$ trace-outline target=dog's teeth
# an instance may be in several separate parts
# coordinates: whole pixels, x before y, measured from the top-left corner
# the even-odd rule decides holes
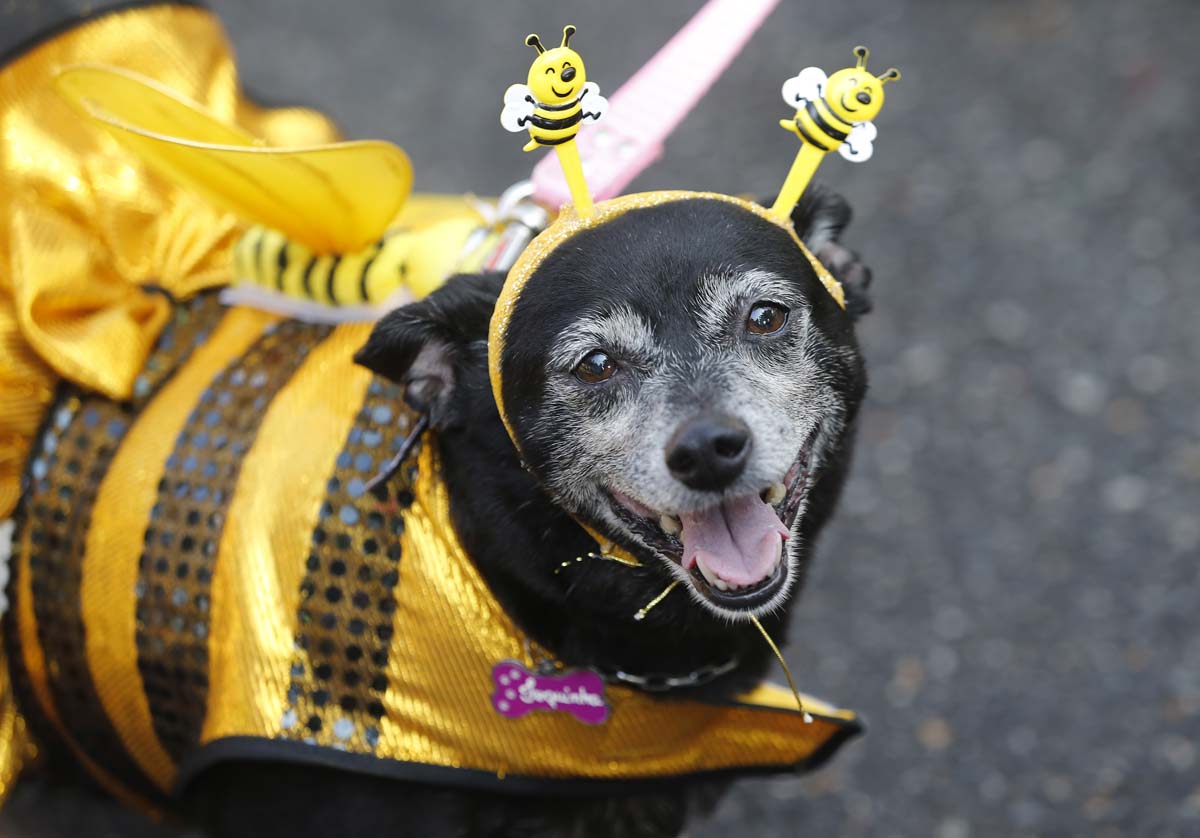
[[[727,591],[729,588],[728,584],[723,580],[718,577],[713,581],[713,585],[719,590],[723,591]]]
[[[786,497],[786,488],[783,483],[779,482],[774,484],[764,491],[762,498],[768,505],[775,505],[781,502]]]
[[[660,515],[659,522],[660,526],[665,533],[669,535],[676,535],[680,533],[682,528],[681,523],[678,518],[665,513]]]
[[[697,557],[696,564],[704,578],[705,578],[710,585],[716,586],[721,582],[714,572],[707,567],[704,562]]]

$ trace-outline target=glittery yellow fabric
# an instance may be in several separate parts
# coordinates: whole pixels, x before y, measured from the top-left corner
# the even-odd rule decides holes
[[[0,70],[0,394],[0,520],[12,513],[30,438],[60,376],[117,399],[130,396],[132,383],[170,311],[166,297],[145,287],[155,284],[181,299],[229,280],[229,251],[241,229],[232,216],[220,212],[156,177],[136,158],[70,108],[52,89],[54,72],[76,63],[95,62],[131,68],[206,106],[212,113],[276,144],[318,144],[335,140],[336,130],[324,116],[302,109],[263,110],[240,94],[230,48],[214,16],[201,9],[164,5],[106,15],[47,41]]]
[[[425,639],[389,666],[390,700],[402,722],[385,726],[383,740],[395,758],[476,768],[489,772],[534,777],[617,779],[651,778],[754,766],[783,768],[801,763],[842,732],[855,715],[814,699],[804,701],[817,718],[806,726],[788,690],[765,684],[753,693],[725,706],[658,698],[627,687],[608,686],[606,696],[613,709],[608,722],[589,727],[562,713],[535,713],[517,721],[499,718],[490,704],[491,680],[486,676],[498,661],[526,657],[526,638],[500,606],[457,541],[450,519],[446,490],[438,474],[431,447],[423,453],[414,506],[407,517],[406,542],[407,577],[402,573],[404,628],[421,626]]]

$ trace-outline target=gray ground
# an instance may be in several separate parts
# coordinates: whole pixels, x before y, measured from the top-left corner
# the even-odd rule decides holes
[[[745,782],[693,836],[1159,836],[1200,834],[1200,579],[1200,296],[1199,96],[1200,4],[1185,1],[787,3],[671,141],[665,158],[634,185],[767,193],[778,187],[796,146],[780,128],[779,84],[803,66],[840,67],[857,41],[875,49],[873,67],[900,66],[905,78],[889,89],[873,161],[857,167],[831,157],[820,175],[850,197],[859,214],[850,239],[876,270],[875,311],[860,328],[874,379],[855,474],[802,605],[787,655],[805,689],[862,710],[871,731],[812,778]],[[496,123],[501,93],[526,67],[525,33],[575,23],[592,78],[610,92],[696,9],[700,2],[490,3],[299,3],[220,0],[251,88],[281,100],[312,102],[331,112],[351,135],[388,137],[406,148],[416,164],[418,189],[495,193],[526,172],[533,161]],[[158,834],[98,803],[34,786],[20,791],[0,822],[0,834]]]

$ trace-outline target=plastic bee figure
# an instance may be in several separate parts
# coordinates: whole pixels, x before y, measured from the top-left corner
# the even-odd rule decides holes
[[[526,44],[535,48],[539,54],[529,68],[526,84],[513,84],[506,90],[501,118],[502,127],[511,132],[528,129],[531,139],[522,150],[531,151],[540,146],[555,146],[566,143],[575,137],[584,119],[595,121],[601,118],[607,106],[607,100],[600,95],[598,85],[587,81],[584,63],[578,53],[567,46],[576,29],[572,24],[564,27],[561,46],[546,51],[536,33],[526,37]]]
[[[883,85],[888,81],[900,79],[899,71],[893,67],[877,78],[865,69],[870,50],[862,45],[853,49],[858,61],[855,67],[842,69],[827,77],[819,67],[809,67],[784,83],[781,93],[785,102],[797,108],[794,119],[779,121],[782,127],[797,134],[802,140],[826,151],[837,149],[841,156],[853,162],[864,162],[872,155],[876,130],[871,120],[879,113],[884,101]]]
[[[841,156],[852,162],[862,162],[871,158],[876,130],[872,121],[882,108],[885,97],[883,88],[886,83],[901,78],[898,70],[892,67],[877,77],[865,68],[870,51],[864,46],[856,46],[853,51],[857,59],[856,66],[839,70],[829,76],[818,67],[808,67],[782,85],[782,96],[785,102],[797,109],[793,118],[780,120],[780,126],[798,136],[803,143],[771,212],[782,217],[790,213],[825,154],[836,149]]]

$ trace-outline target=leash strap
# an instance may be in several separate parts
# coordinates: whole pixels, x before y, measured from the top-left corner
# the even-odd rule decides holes
[[[662,154],[663,143],[718,78],[780,0],[711,0],[610,98],[610,109],[604,121],[579,133],[576,140],[580,150],[585,175],[596,201],[619,195],[623,188]],[[572,200],[561,168],[551,154],[546,154],[533,170],[534,199],[553,210]]]

